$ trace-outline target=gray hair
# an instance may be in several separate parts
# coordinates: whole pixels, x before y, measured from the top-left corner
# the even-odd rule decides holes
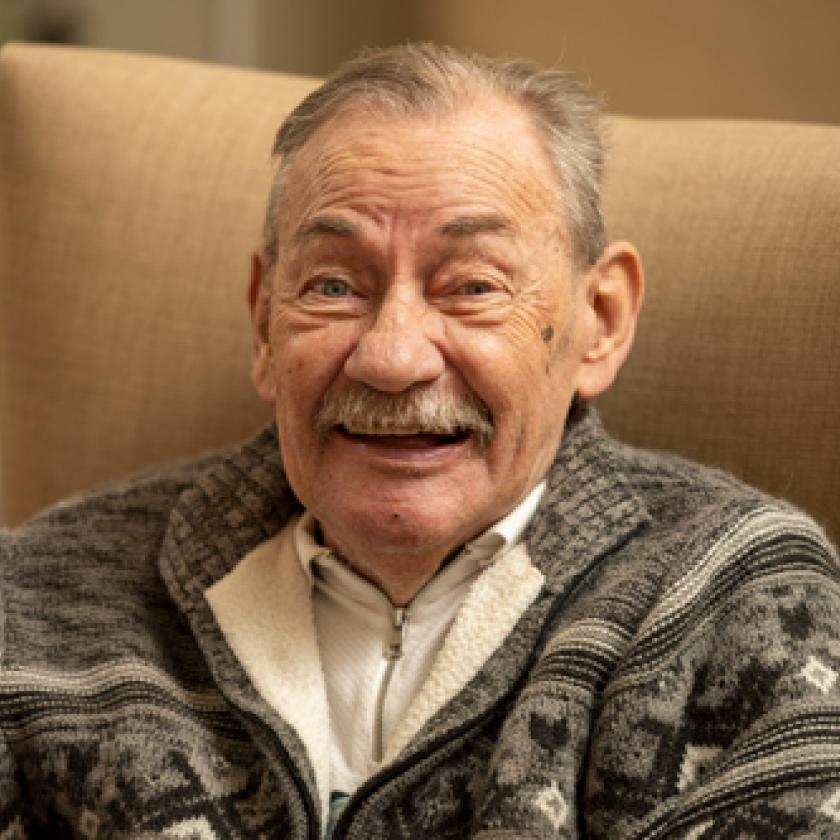
[[[506,61],[462,53],[451,47],[425,43],[365,51],[342,67],[302,101],[285,119],[277,133],[272,153],[279,162],[270,191],[263,235],[263,254],[266,270],[271,269],[278,255],[278,217],[286,173],[296,153],[325,122],[349,108],[360,108],[406,116],[425,113],[451,112],[481,94],[492,93],[521,106],[533,120],[557,176],[559,198],[575,260],[582,268],[593,264],[605,247],[605,231],[600,205],[600,190],[604,155],[600,135],[600,107],[571,73],[555,70],[543,70],[523,60]]]

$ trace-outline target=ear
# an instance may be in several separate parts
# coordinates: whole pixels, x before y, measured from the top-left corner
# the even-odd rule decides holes
[[[254,252],[251,261],[251,273],[248,291],[248,302],[251,316],[252,334],[251,359],[251,378],[258,395],[264,402],[274,406],[276,398],[276,388],[273,367],[273,359],[268,330],[271,300],[271,293],[264,279],[264,267],[260,255]]]
[[[609,388],[627,357],[631,348],[644,290],[643,272],[640,257],[634,246],[627,242],[611,243],[583,278],[587,322],[584,350],[576,381],[576,393],[584,399],[594,398]]]

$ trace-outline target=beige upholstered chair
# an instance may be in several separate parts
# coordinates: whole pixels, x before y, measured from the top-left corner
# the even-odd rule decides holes
[[[250,252],[259,235],[272,136],[282,116],[313,84],[304,79],[139,56],[60,48],[10,46],[0,56],[0,485],[5,522],[12,525],[67,494],[142,467],[245,437],[268,416],[249,388],[245,292]],[[621,380],[601,405],[608,427],[628,441],[676,451],[735,472],[747,480],[801,504],[840,537],[840,128],[764,123],[662,121],[615,118],[610,127],[612,153],[605,198],[611,234],[636,241],[646,261],[649,293],[635,352]]]

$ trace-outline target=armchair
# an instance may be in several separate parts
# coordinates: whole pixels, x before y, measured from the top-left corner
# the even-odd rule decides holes
[[[249,254],[257,242],[269,173],[269,147],[280,118],[315,84],[312,80],[152,57],[81,49],[12,45],[0,52],[0,512],[12,526],[63,496],[128,472],[245,437],[269,416],[249,386],[246,288]],[[605,183],[605,205],[611,236],[634,240],[646,261],[648,292],[636,348],[617,385],[600,403],[606,425],[619,437],[648,447],[669,449],[734,472],[744,479],[803,506],[838,539],[840,525],[840,128],[795,124],[614,118],[609,120],[610,163]]]

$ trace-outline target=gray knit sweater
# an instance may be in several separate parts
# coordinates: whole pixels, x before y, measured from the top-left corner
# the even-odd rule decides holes
[[[840,837],[840,585],[837,558],[815,525],[796,511],[723,476],[673,458],[633,450],[608,440],[591,412],[571,423],[526,540],[530,560],[545,579],[540,591],[472,680],[437,712],[410,742],[350,799],[333,836],[372,840],[379,838],[799,838]],[[220,633],[203,593],[299,508],[282,475],[275,432],[270,428],[242,447],[118,485],[60,506],[1,539],[0,698],[0,838],[49,837],[307,838],[317,840],[325,829],[311,762],[297,733],[258,695]]]

